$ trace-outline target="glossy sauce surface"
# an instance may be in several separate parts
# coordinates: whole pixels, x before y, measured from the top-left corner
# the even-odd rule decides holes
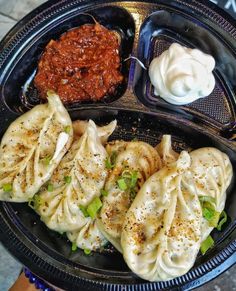
[[[78,101],[91,100],[99,100],[108,95],[113,94],[118,84],[122,83],[123,77],[120,72],[119,39],[115,33],[97,23],[92,25],[90,24],[71,30],[61,36],[59,40],[51,40],[48,44],[40,60],[38,67],[38,71],[34,81],[36,87],[39,91],[41,99],[45,99],[47,90],[53,90],[59,94],[64,103],[70,103]]]

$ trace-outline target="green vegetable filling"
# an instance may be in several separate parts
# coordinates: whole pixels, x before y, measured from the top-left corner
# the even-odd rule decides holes
[[[200,248],[201,252],[203,255],[214,245],[214,241],[212,237],[209,235],[202,243]]]

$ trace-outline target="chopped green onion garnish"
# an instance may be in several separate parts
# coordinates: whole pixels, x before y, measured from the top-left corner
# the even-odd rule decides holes
[[[117,152],[115,151],[114,150],[111,154],[110,159],[110,161],[113,167],[115,166],[115,164],[117,156]]]
[[[212,204],[216,204],[216,199],[210,196],[199,196],[199,200],[201,203],[208,202]]]
[[[52,184],[48,184],[47,188],[48,192],[52,192],[53,190],[53,185]]]
[[[138,179],[138,173],[139,172],[135,171],[133,172],[132,173],[131,178],[130,187],[133,188],[135,187]]]
[[[72,179],[71,176],[65,176],[64,179],[65,183],[70,184]]]
[[[214,215],[211,219],[210,221],[209,219],[209,225],[212,227],[217,227],[219,221],[220,213],[216,211],[215,211]]]
[[[125,190],[128,188],[124,178],[120,178],[122,179],[117,180],[118,187],[122,190],[124,191]]]
[[[212,237],[209,235],[202,243],[200,249],[202,254],[204,255],[207,251],[209,249],[214,245],[214,241]]]
[[[80,209],[84,216],[85,217],[89,217],[89,215],[85,206],[81,205],[79,205],[79,209]]]
[[[203,208],[203,217],[208,221],[210,226],[215,227],[217,226],[219,219],[220,213],[216,211],[212,208],[210,208],[206,207],[208,208]]]
[[[203,212],[203,216],[206,220],[210,221],[214,215],[214,211],[215,213],[214,209],[210,208],[203,208],[202,211]]]
[[[73,241],[71,248],[72,251],[76,251],[77,249],[77,244],[74,242]]]
[[[107,169],[111,169],[114,168],[116,159],[117,158],[117,154],[114,150],[114,152],[112,152],[110,157],[108,157],[105,161],[105,166]]]
[[[11,192],[12,190],[12,185],[9,183],[5,184],[3,184],[3,191],[6,192]]]
[[[91,254],[91,250],[89,249],[84,249],[84,253],[87,255]]]
[[[102,189],[101,191],[101,195],[104,196],[108,196],[108,192],[106,190]]]
[[[220,213],[215,210],[215,200],[213,197],[207,196],[200,196],[200,198],[199,198],[201,203],[203,216],[209,223],[210,226],[215,227],[217,226],[219,219]]]
[[[64,132],[68,134],[69,134],[71,130],[71,126],[67,126],[64,128]]]
[[[222,211],[220,215],[220,219],[217,226],[217,230],[220,231],[221,231],[221,229],[223,225],[227,220],[227,215],[225,211]]]
[[[108,157],[105,161],[105,167],[108,169],[112,169],[113,167],[111,163],[109,158]]]
[[[120,189],[124,191],[125,190],[129,189],[130,191],[133,190],[136,186],[138,178],[138,173],[137,171],[133,171],[133,172],[127,169],[123,171],[121,176],[120,179],[117,180],[117,183]],[[135,191],[131,191],[133,192]]]
[[[121,176],[123,177],[121,178],[131,179],[132,175],[131,171],[127,169],[123,171]]]
[[[88,205],[87,209],[87,213],[88,213],[90,217],[94,219],[95,218],[97,213],[100,209],[102,207],[102,203],[99,197],[95,197],[92,202]]]

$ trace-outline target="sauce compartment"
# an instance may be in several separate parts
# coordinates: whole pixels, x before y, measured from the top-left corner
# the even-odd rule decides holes
[[[141,27],[138,49],[138,57],[145,65],[148,68],[153,58],[158,56],[169,47],[172,43],[176,42],[187,47],[200,49],[202,51],[213,56],[216,62],[216,66],[213,72],[216,82],[215,88],[209,96],[199,99],[192,103],[179,106],[168,103],[163,99],[154,95],[154,88],[151,83],[148,72],[137,66],[136,65],[134,80],[134,92],[140,101],[146,106],[154,110],[161,109],[165,109],[181,113],[187,118],[205,122],[216,127],[222,128],[226,127],[235,120],[235,112],[236,68],[236,63],[235,52],[228,47],[214,31],[207,30],[204,24],[179,11],[160,10],[153,13],[146,19]]]
[[[135,28],[134,21],[131,15],[125,9],[114,6],[105,6],[90,11],[82,12],[78,9],[72,11],[58,18],[53,19],[34,33],[25,47],[20,47],[15,54],[15,58],[13,63],[3,75],[1,96],[10,109],[16,112],[21,112],[26,110],[41,102],[38,91],[35,87],[33,81],[36,73],[39,60],[46,46],[51,39],[55,40],[59,39],[61,35],[71,29],[76,28],[84,24],[94,24],[94,21],[90,14],[95,18],[98,23],[115,32],[119,35],[120,39],[121,72],[124,77],[122,83],[118,85],[114,93],[110,96],[106,96],[99,101],[87,101],[77,102],[66,105],[67,109],[71,109],[90,105],[107,104],[111,103],[121,97],[126,90],[128,80],[129,64],[122,61],[128,57],[132,50]]]

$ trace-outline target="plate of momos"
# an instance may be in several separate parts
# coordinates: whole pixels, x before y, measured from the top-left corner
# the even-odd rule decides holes
[[[214,278],[235,263],[236,241],[235,209],[236,205],[235,180],[236,155],[235,138],[235,101],[236,49],[235,42],[236,28],[234,22],[212,4],[201,1],[122,1],[76,1],[52,0],[42,5],[17,24],[0,45],[0,123],[0,239],[9,251],[34,273],[48,282],[65,290],[141,290],[187,290],[198,286]]]
[[[126,141],[122,140],[107,140],[117,128],[117,119],[103,126],[97,126],[93,120],[83,121],[78,120],[73,123],[59,96],[52,92],[48,92],[48,103],[37,106],[19,117],[9,126],[2,139],[0,148],[1,158],[0,171],[1,201],[16,202],[26,202],[39,216],[41,221],[50,229],[59,233],[65,233],[74,251],[78,248],[83,250],[88,256],[92,252],[101,252],[105,245],[110,244],[123,255],[124,260],[133,273],[148,281],[167,281],[187,273],[192,267],[200,250],[204,253],[212,247],[210,234],[214,227],[219,227],[224,219],[224,210],[226,199],[226,192],[231,182],[233,174],[233,168],[228,155],[214,147],[202,147],[189,152],[184,150],[179,153],[172,148],[171,135],[163,135],[159,144],[153,146],[146,142],[137,140]]]

